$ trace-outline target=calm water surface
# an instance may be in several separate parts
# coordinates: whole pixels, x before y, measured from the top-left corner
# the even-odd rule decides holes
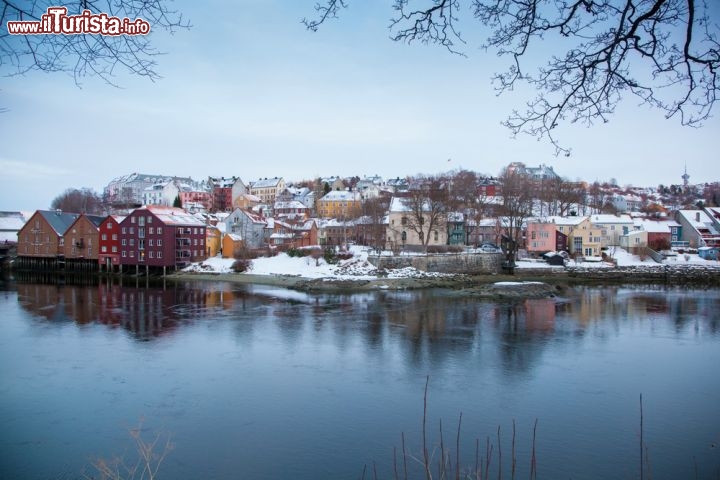
[[[436,460],[441,419],[446,443],[454,447],[458,418],[462,412],[460,464],[473,470],[477,440],[484,457],[488,443],[492,443],[491,478],[497,478],[498,448],[502,450],[503,478],[510,478],[512,424],[516,424],[517,478],[529,478],[533,425],[537,418],[536,450],[538,479],[640,478],[640,393],[643,397],[646,479],[720,478],[720,291],[631,287],[577,288],[564,298],[498,303],[455,297],[444,291],[393,292],[347,295],[310,295],[271,287],[231,285],[217,282],[139,288],[132,286],[66,286],[0,283],[0,479],[74,479],[94,472],[89,466],[93,459],[135,455],[130,431],[140,424],[143,439],[170,436],[174,445],[161,468],[162,479],[357,479],[367,464],[370,479],[374,463],[379,478],[393,478],[393,449],[401,450],[401,433],[411,456],[420,457],[424,386],[428,374],[428,443]],[[420,472],[417,462],[409,459],[410,471]]]

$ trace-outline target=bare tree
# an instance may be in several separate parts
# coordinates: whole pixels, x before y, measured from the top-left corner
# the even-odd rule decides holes
[[[489,36],[482,46],[512,60],[508,70],[495,75],[494,82],[499,93],[511,90],[524,81],[538,90],[538,96],[528,102],[524,111],[513,111],[504,123],[514,134],[525,133],[550,140],[557,154],[570,154],[570,150],[558,142],[553,130],[563,121],[578,122],[590,125],[597,121],[607,122],[624,94],[631,94],[663,112],[667,118],[677,117],[682,125],[698,126],[709,117],[720,88],[718,77],[720,62],[719,24],[710,17],[710,9],[705,1],[693,0],[467,0],[393,0],[394,15],[390,22],[391,40],[436,44],[462,56],[464,40],[459,30],[459,19],[463,9],[490,30]],[[316,5],[317,18],[303,21],[309,30],[314,30],[349,4],[348,0],[324,0]],[[538,45],[544,39],[552,40],[554,54],[532,74],[522,64],[542,47]]]
[[[6,75],[21,75],[34,70],[49,72],[67,72],[73,75],[75,83],[79,85],[84,76],[98,76],[110,85],[116,85],[114,78],[119,68],[154,81],[160,78],[156,70],[156,57],[160,54],[150,42],[150,35],[120,35],[116,36],[93,34],[10,35],[6,27],[8,21],[39,21],[49,7],[66,7],[69,15],[80,15],[85,9],[95,14],[105,13],[119,18],[142,19],[150,23],[151,30],[157,28],[173,32],[179,28],[188,28],[189,24],[180,13],[169,8],[169,1],[165,0],[59,0],[14,1],[10,0],[0,0],[0,23],[3,27],[0,31],[0,66]]]
[[[584,190],[579,183],[575,183],[561,178],[555,178],[545,182],[542,199],[547,203],[547,214],[564,216],[568,214],[573,207],[581,204],[584,200]]]
[[[74,188],[69,188],[52,200],[51,205],[51,209],[59,209],[68,212],[78,213],[97,214],[103,213],[103,203],[100,195],[91,189],[87,188],[78,189]]]
[[[522,242],[522,232],[525,221],[533,215],[534,183],[525,173],[505,168],[499,177],[502,188],[502,204],[500,208],[502,230],[508,241],[504,242],[506,246],[504,249],[511,266],[514,265],[518,248]]]
[[[436,230],[446,228],[446,221],[449,208],[447,179],[439,176],[416,176],[407,196],[401,199],[408,212],[407,227],[417,234],[424,248],[427,249],[432,233]]]
[[[358,240],[361,244],[373,247],[379,251],[383,249],[385,245],[385,225],[383,221],[388,212],[390,199],[386,197],[378,197],[365,200],[362,205],[362,217],[356,224]]]

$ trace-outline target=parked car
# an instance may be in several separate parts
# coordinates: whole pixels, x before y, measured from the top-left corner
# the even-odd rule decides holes
[[[491,243],[484,243],[479,246],[479,250],[485,253],[500,253],[501,249],[495,245]]]

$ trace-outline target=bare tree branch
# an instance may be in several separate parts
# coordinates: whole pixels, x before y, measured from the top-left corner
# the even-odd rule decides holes
[[[95,14],[104,13],[121,18],[142,19],[150,23],[151,27],[173,32],[181,28],[189,28],[191,24],[178,12],[170,9],[168,0],[107,0],[99,1],[82,0],[62,1],[40,0],[32,2],[20,2],[16,0],[0,0],[0,23],[3,27],[0,31],[0,72],[6,76],[22,75],[35,70],[50,72],[67,72],[72,74],[76,84],[80,85],[85,76],[98,76],[110,85],[117,86],[115,79],[117,67],[122,67],[127,71],[154,81],[161,78],[156,69],[157,63],[155,59],[161,53],[152,46],[150,39],[152,34],[108,36],[86,34],[68,35],[10,35],[5,27],[8,21],[21,20],[39,20],[50,6],[66,7],[69,14],[78,14],[87,9]]]
[[[718,73],[720,66],[720,27],[704,0],[467,0],[393,0],[392,8],[396,13],[389,25],[392,40],[439,45],[454,53],[465,55],[457,46],[465,43],[456,26],[462,9],[469,7],[469,13],[491,32],[482,46],[513,59],[508,69],[495,75],[493,81],[498,94],[511,90],[520,82],[530,84],[538,93],[523,109],[513,111],[503,123],[515,135],[522,133],[549,140],[557,154],[570,155],[570,150],[556,138],[555,129],[562,123],[580,123],[588,126],[598,122],[607,122],[625,95],[636,96],[640,102],[662,111],[667,118],[677,117],[682,125],[698,127],[710,116],[719,92]],[[306,25],[313,30],[347,4],[342,1],[331,0],[315,6],[321,18]],[[523,64],[532,61],[544,40],[553,51],[562,52],[524,71]]]

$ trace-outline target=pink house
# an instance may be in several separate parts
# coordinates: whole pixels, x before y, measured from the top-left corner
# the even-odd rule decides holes
[[[556,251],[567,250],[567,236],[557,230],[557,225],[551,222],[535,221],[529,221],[527,224],[527,229],[526,246],[528,253],[535,254],[540,254],[552,251]]]

